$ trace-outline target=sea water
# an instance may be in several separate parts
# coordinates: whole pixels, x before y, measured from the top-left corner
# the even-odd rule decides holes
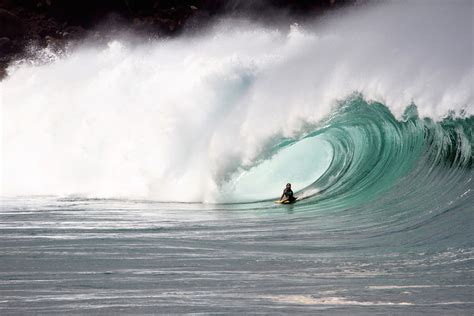
[[[474,308],[473,291],[473,116],[472,3],[468,1],[425,3],[375,2],[341,11],[301,25],[264,26],[239,19],[224,19],[203,33],[170,39],[131,41],[125,35],[102,46],[87,40],[58,56],[47,49],[38,52],[38,58],[11,65],[8,77],[0,82],[1,108],[0,312],[4,314],[228,313],[233,314],[343,313],[470,314]],[[274,204],[287,182],[291,182],[299,201],[291,205]]]

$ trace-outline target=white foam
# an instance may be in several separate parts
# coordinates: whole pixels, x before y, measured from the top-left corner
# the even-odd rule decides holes
[[[382,286],[368,286],[369,289],[381,290],[392,289],[397,289],[416,288],[426,288],[441,287],[437,285],[406,285],[402,286],[388,285],[384,285]]]
[[[275,295],[273,296],[266,296],[262,298],[270,299],[275,302],[282,303],[298,304],[307,305],[348,305],[369,306],[394,305],[399,306],[414,305],[409,302],[394,302],[372,301],[360,301],[352,300],[342,297],[315,297],[308,295]]]
[[[211,201],[223,180],[243,165],[250,166],[272,140],[281,136],[294,137],[306,123],[316,122],[329,113],[336,102],[356,91],[362,92],[367,98],[384,102],[399,116],[406,105],[415,101],[421,115],[440,118],[451,109],[473,115],[472,4],[469,0],[429,3],[422,2],[384,3],[356,10],[352,8],[312,25],[273,28],[227,20],[208,33],[195,38],[148,42],[134,47],[120,38],[105,47],[83,46],[51,63],[43,65],[22,65],[9,69],[9,77],[0,83],[1,114],[1,196],[40,194],[144,198],[185,201]]]

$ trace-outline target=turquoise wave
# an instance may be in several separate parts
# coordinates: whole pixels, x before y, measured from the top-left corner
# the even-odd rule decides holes
[[[311,150],[310,143],[331,148],[325,153],[331,155],[327,167],[321,172],[321,161],[329,157],[313,155],[314,164],[321,174],[305,187],[296,187],[296,194],[301,200],[294,205],[268,207],[270,199],[256,203],[251,209],[275,217],[278,211],[298,213],[298,231],[310,231],[315,222],[325,223],[320,229],[330,235],[341,230],[346,231],[347,237],[341,247],[353,249],[365,248],[370,249],[390,242],[391,247],[410,247],[421,246],[425,248],[454,247],[472,247],[473,235],[471,225],[474,219],[472,209],[474,202],[472,195],[473,159],[473,117],[449,116],[439,122],[418,116],[416,105],[407,107],[401,120],[397,120],[384,104],[366,101],[362,96],[355,96],[343,102],[333,114],[317,126],[307,127],[307,131],[298,139],[283,139],[270,149],[264,162],[246,171],[246,177],[253,180],[259,173],[259,166],[282,158],[277,154],[286,151],[292,160],[297,160],[302,151],[297,146],[303,143],[306,149]],[[308,164],[293,164],[297,167],[308,168]],[[337,218],[337,223],[329,223],[329,218]],[[302,174],[314,174],[313,170],[309,169]],[[285,173],[286,168],[273,173]],[[294,148],[297,154],[291,155]]]
[[[456,117],[450,116],[438,123],[428,118],[421,119],[414,104],[406,108],[401,120],[397,120],[388,108],[383,103],[367,102],[362,96],[358,95],[343,102],[332,115],[315,126],[308,126],[298,139],[283,139],[266,151],[257,164],[238,176],[237,182],[241,181],[247,187],[256,181],[264,181],[267,187],[276,182],[283,184],[297,179],[297,183],[307,183],[303,187],[299,186],[297,194],[306,199],[305,203],[328,203],[332,206],[353,206],[372,200],[392,189],[397,185],[433,187],[434,193],[438,184],[456,186],[458,182],[472,175],[472,141],[473,117]],[[450,176],[441,182],[436,176],[447,171]],[[238,182],[235,188],[243,184]]]
[[[397,119],[384,104],[366,101],[362,96],[356,95],[345,101],[325,120],[314,126],[308,126],[298,139],[282,139],[269,149],[260,163],[244,172],[245,185],[257,180],[263,170],[269,170],[271,165],[281,168],[270,172],[275,175],[287,173],[295,167],[301,175],[318,177],[304,180],[308,183],[303,187],[295,187],[299,202],[290,207],[292,211],[316,218],[322,214],[340,212],[352,228],[351,232],[364,231],[373,242],[388,236],[395,237],[405,244],[421,243],[438,244],[444,239],[449,245],[470,244],[473,236],[469,226],[473,219],[472,212],[473,140],[473,116],[466,117],[461,114],[448,116],[438,123],[428,118],[420,118],[415,104],[407,107],[401,119]],[[298,159],[304,156],[311,156],[315,167],[307,163],[298,163]],[[283,180],[270,177],[264,180],[270,182],[278,180],[282,190],[284,184]],[[373,247],[373,243],[368,242],[364,245]],[[318,153],[304,151],[310,151],[319,148]],[[282,158],[281,152],[286,152],[286,158]],[[265,208],[259,204],[256,209]],[[289,161],[293,163],[284,165]]]
[[[354,206],[392,193],[396,197],[402,198],[407,193],[399,190],[409,188],[415,192],[422,188],[426,190],[426,194],[438,195],[448,187],[460,187],[460,191],[469,190],[468,185],[461,184],[472,177],[472,139],[473,117],[463,118],[448,117],[438,123],[428,118],[420,119],[415,105],[408,106],[401,121],[397,120],[386,106],[380,103],[369,103],[359,96],[344,103],[336,113],[324,123],[327,127],[310,133],[307,137],[319,135],[332,145],[334,155],[331,165],[321,177],[310,186],[319,188],[319,193],[311,202],[328,201],[331,205],[344,206]]]

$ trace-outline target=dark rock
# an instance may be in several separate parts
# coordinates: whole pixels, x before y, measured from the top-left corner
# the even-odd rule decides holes
[[[0,40],[0,47],[7,45],[10,45],[11,41],[8,37],[1,37]]]
[[[0,8],[0,37],[6,37],[13,38],[20,37],[24,35],[24,26],[20,18],[11,12]]]
[[[1,37],[0,40],[0,54],[2,54],[2,55],[10,53],[10,52],[12,48],[12,44],[11,40],[7,37]]]

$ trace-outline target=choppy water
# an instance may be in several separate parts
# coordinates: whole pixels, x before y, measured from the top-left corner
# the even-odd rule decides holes
[[[297,205],[280,207],[268,203],[233,206],[215,206],[103,200],[62,200],[46,198],[2,200],[1,223],[0,311],[5,314],[42,313],[46,314],[87,313],[295,313],[323,311],[362,314],[373,312],[390,313],[469,314],[473,307],[473,279],[472,210],[454,205],[437,214],[368,214],[365,206],[331,212],[321,209],[309,213],[307,207]]]

